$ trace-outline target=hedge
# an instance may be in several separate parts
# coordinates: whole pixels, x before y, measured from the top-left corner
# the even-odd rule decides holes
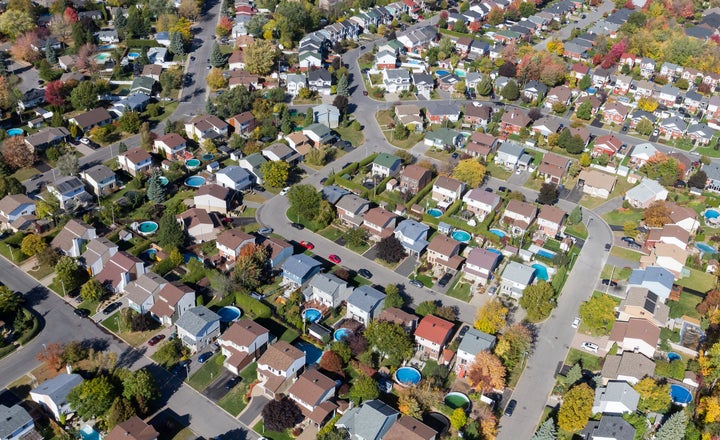
[[[440,218],[440,219],[444,220],[449,218],[453,216],[460,208],[462,204],[462,200],[458,199],[452,204]]]
[[[33,323],[32,327],[29,331],[25,333],[20,337],[19,337],[17,341],[18,345],[24,345],[32,339],[39,333],[40,329],[40,322],[38,318],[31,312],[27,309],[23,308],[23,313],[27,318],[28,316],[32,317]]]
[[[0,349],[0,358],[2,358],[6,356],[15,351],[17,347],[13,344],[10,344],[6,346],[1,348]]]
[[[258,300],[240,292],[235,295],[235,304],[246,313],[257,318],[270,318],[272,314],[271,308]]]
[[[426,187],[422,189],[414,196],[407,202],[406,206],[408,209],[419,202],[431,192],[436,179],[433,179]]]
[[[378,155],[378,153],[374,153],[372,154],[366,158],[360,161],[359,162],[359,166],[365,166],[373,162]]]
[[[375,193],[376,195],[380,195],[386,188],[387,184],[390,180],[394,178],[391,174],[377,184],[375,188]]]
[[[137,39],[126,39],[126,46],[131,49],[135,47],[164,47],[157,42],[153,40]]]
[[[20,231],[15,233],[6,239],[5,242],[8,244],[19,248],[26,234],[24,232]]]
[[[367,198],[368,194],[368,190],[363,186],[341,177],[337,177],[336,182],[339,186],[343,187],[357,194],[363,198]]]

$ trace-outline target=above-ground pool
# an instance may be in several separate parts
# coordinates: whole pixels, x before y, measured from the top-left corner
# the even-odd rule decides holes
[[[210,161],[214,159],[215,158],[214,154],[208,153],[201,156],[201,157],[203,161]]]
[[[306,365],[313,365],[318,363],[322,356],[323,350],[310,343],[303,341],[299,341],[292,344],[297,348],[304,352],[306,356]]]
[[[100,440],[101,438],[100,434],[92,427],[91,426],[86,424],[81,428],[80,432],[80,436],[82,440]]]
[[[436,74],[440,76],[448,74],[450,72],[443,70],[438,70],[437,69]]]
[[[137,228],[137,230],[140,234],[144,235],[148,235],[152,234],[156,232],[158,228],[158,223],[157,223],[153,221],[147,221],[140,223]]]
[[[134,51],[127,53],[127,57],[131,59],[135,59],[139,57],[140,57],[140,53]]]
[[[463,243],[468,243],[471,239],[472,238],[471,234],[465,231],[461,230],[456,230],[452,232],[451,237],[456,240]]]
[[[148,259],[152,261],[156,260],[157,252],[156,250],[151,248],[141,253],[141,255],[145,256]]]
[[[404,386],[417,385],[420,381],[422,377],[420,372],[416,368],[410,367],[400,367],[395,373],[394,378],[397,383]]]
[[[194,159],[189,159],[185,161],[185,164],[187,168],[191,169],[195,169],[201,166],[201,161],[198,159],[196,159],[192,158]]]
[[[316,322],[321,318],[322,314],[320,310],[313,308],[308,308],[303,311],[303,318],[312,323]]]
[[[676,384],[670,384],[670,393],[673,403],[684,406],[692,401],[692,395],[690,391],[684,387]]]
[[[503,231],[499,229],[489,229],[489,232],[501,238],[504,238],[506,235],[507,234]]]
[[[25,131],[21,128],[11,128],[13,129],[8,129],[7,132],[6,132],[9,137],[15,136],[19,136],[24,135]]]
[[[429,215],[434,218],[439,218],[444,213],[439,209],[435,208],[431,208],[426,211],[428,215]]]
[[[206,179],[204,177],[200,176],[190,176],[192,177],[188,177],[185,181],[185,185],[189,187],[195,188],[199,188],[200,187],[206,183]]]
[[[102,52],[97,54],[92,58],[94,59],[96,63],[104,63],[109,59],[111,58],[111,54],[107,52]]]
[[[454,72],[456,76],[461,77],[459,78],[464,78],[466,75],[465,71],[463,70],[456,69]]]
[[[720,217],[720,211],[719,211],[715,209],[707,208],[704,213],[704,217],[708,219],[715,219],[719,217]]]
[[[242,312],[239,308],[232,306],[226,306],[221,308],[216,312],[220,317],[220,321],[226,323],[234,322],[238,320],[242,316]]]
[[[545,281],[549,280],[549,276],[548,272],[547,267],[542,264],[538,263],[536,263],[531,266],[535,269],[537,278],[541,280]]]
[[[717,249],[705,243],[699,242],[700,243],[695,243],[695,247],[704,253],[714,254],[717,253]]]
[[[160,176],[159,179],[162,186],[166,186],[169,182],[169,181],[166,177],[162,176]]]
[[[681,358],[681,356],[677,353],[673,352],[669,352],[667,355],[669,361],[680,360]]]
[[[203,259],[193,253],[183,253],[183,257],[184,261],[185,264],[189,263],[190,260],[196,260],[202,263],[203,261]]]
[[[470,404],[470,400],[465,394],[458,392],[450,392],[445,396],[444,401],[446,405],[452,409],[463,408],[468,408]]]
[[[540,256],[551,260],[555,257],[555,253],[551,251],[549,251],[545,249],[540,249],[535,253]]]
[[[353,331],[347,328],[340,328],[336,330],[335,329],[333,336],[334,340],[339,342],[344,340],[351,336],[353,333]]]

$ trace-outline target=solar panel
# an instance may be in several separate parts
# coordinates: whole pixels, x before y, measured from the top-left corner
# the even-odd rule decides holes
[[[654,293],[650,291],[648,291],[647,296],[647,298],[653,301],[653,302],[657,302],[658,298],[658,296]]]
[[[646,299],[645,303],[644,304],[644,309],[651,313],[654,313],[656,303],[655,302],[650,300],[651,299]]]

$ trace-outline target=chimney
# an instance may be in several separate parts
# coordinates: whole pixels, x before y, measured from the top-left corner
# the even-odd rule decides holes
[[[71,365],[67,364],[66,367],[67,374],[72,374],[73,369]]]

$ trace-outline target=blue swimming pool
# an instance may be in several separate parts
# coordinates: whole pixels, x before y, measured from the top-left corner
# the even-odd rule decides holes
[[[101,440],[101,438],[100,434],[96,431],[89,425],[85,425],[81,428],[80,432],[80,436],[82,440]]]
[[[436,74],[440,76],[448,74],[450,72],[443,70],[438,70],[437,69]]]
[[[201,161],[198,159],[189,159],[185,161],[185,163],[186,167],[192,169],[198,168],[201,165]]]
[[[503,231],[499,229],[489,229],[489,232],[501,238],[504,238],[506,235],[507,234]]]
[[[303,317],[308,321],[312,323],[317,321],[321,318],[322,314],[320,310],[313,308],[308,308],[303,311]]]
[[[487,248],[487,251],[494,253],[498,255],[502,255],[502,252],[500,250],[492,248]]]
[[[13,128],[7,130],[7,135],[11,137],[14,136],[19,136],[24,135],[24,130],[20,128]]]
[[[713,209],[709,209],[711,208],[705,210],[704,217],[710,219],[714,219],[720,217],[720,211]]]
[[[318,363],[322,356],[323,352],[321,349],[307,342],[299,341],[293,344],[294,346],[304,352],[306,356],[306,365],[313,365]]]
[[[670,393],[672,401],[676,404],[685,406],[692,401],[692,395],[690,391],[684,387],[676,384],[670,384]]]
[[[537,278],[541,280],[545,281],[549,280],[549,276],[547,268],[544,264],[536,263],[531,266],[535,269]]]
[[[153,261],[156,259],[157,251],[154,249],[149,249],[145,251],[140,255],[143,256],[143,254],[146,258],[152,261]]]
[[[333,336],[334,340],[339,342],[344,340],[351,336],[353,333],[353,331],[347,328],[340,328],[336,330],[335,329]]]
[[[127,57],[131,59],[135,59],[139,57],[140,55],[140,53],[136,52],[132,51],[134,52],[129,52],[127,55]]]
[[[456,240],[463,243],[468,243],[471,239],[472,238],[471,234],[465,231],[461,230],[456,230],[452,232],[451,237]]]
[[[157,222],[151,221],[146,221],[139,224],[137,230],[140,234],[145,235],[149,235],[155,233],[159,227]]]
[[[555,253],[551,251],[544,249],[540,249],[535,253],[538,255],[544,258],[550,259],[551,260],[555,257]]]
[[[220,317],[220,321],[226,323],[235,322],[241,317],[242,313],[240,309],[234,306],[226,306],[221,308],[216,312]]]
[[[410,367],[400,367],[395,373],[395,381],[399,384],[405,386],[413,385],[417,385],[420,381],[422,377],[420,372],[416,368]]]
[[[194,259],[200,262],[203,262],[203,260],[198,256],[192,253],[183,253],[184,262],[186,265],[189,261]]]
[[[464,70],[456,69],[454,72],[456,76],[461,77],[459,78],[463,78],[467,75],[466,74]]]
[[[717,249],[705,243],[699,242],[700,243],[695,243],[695,247],[704,253],[714,254],[717,253]]]
[[[427,214],[434,218],[439,218],[443,213],[440,209],[434,208],[432,208],[427,210]]]
[[[166,186],[169,182],[169,181],[166,177],[162,176],[160,176],[159,179],[162,186]]]
[[[206,179],[204,177],[200,176],[190,176],[192,177],[188,177],[185,181],[185,185],[189,187],[195,188],[199,188],[200,187],[206,183]]]
[[[667,355],[669,361],[680,360],[681,358],[681,356],[677,353],[673,352],[669,352]]]

